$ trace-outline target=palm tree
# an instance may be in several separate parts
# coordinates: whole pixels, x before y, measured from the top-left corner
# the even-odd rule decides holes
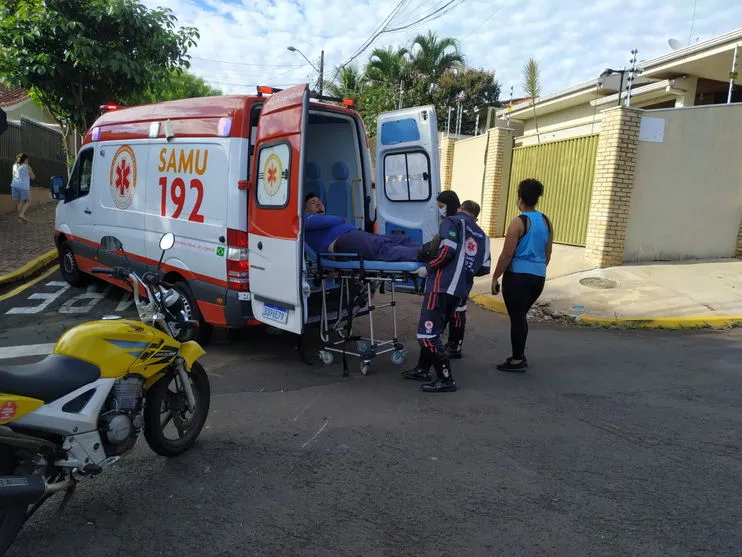
[[[395,86],[401,81],[407,80],[409,76],[408,68],[409,62],[408,58],[409,52],[406,48],[395,48],[390,46],[385,49],[379,48],[373,50],[370,56],[366,69],[366,74],[369,80],[379,84],[387,84]]]
[[[344,66],[337,72],[337,76],[334,82],[325,85],[325,89],[333,96],[343,98],[357,98],[362,91],[367,81],[365,75],[358,70],[355,66]]]
[[[542,88],[540,73],[540,69],[538,63],[535,59],[530,58],[523,68],[523,82],[522,87],[531,99],[537,136],[537,142],[540,143],[540,138],[537,118],[536,115],[536,99],[540,96]]]
[[[427,35],[417,35],[411,44],[418,47],[412,55],[411,65],[415,72],[427,76],[432,80],[438,80],[445,72],[464,65],[464,57],[460,54],[457,40],[449,37],[439,38],[433,31],[428,31]]]

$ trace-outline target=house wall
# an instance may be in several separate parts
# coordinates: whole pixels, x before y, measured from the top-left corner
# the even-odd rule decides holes
[[[522,136],[516,139],[516,146],[524,146],[537,144],[539,138],[541,142],[573,138],[600,132],[604,111],[617,105],[617,100],[593,107],[588,100],[577,106],[539,116],[538,121],[539,137],[536,136],[536,121],[532,118],[524,121],[524,127]],[[632,97],[631,108],[644,108],[666,102],[670,102],[675,105],[677,97],[662,90],[639,96]],[[593,98],[602,98],[597,95]]]
[[[638,141],[637,160],[624,248],[624,262],[700,258],[735,257],[742,210],[742,160],[740,156],[742,141],[742,104],[644,111],[641,117],[661,119],[664,123],[664,136],[661,142]]]
[[[45,124],[59,125],[49,114],[46,110],[36,105],[29,99],[16,105],[4,109],[7,114],[8,120],[15,121],[20,121],[21,117]]]
[[[451,189],[455,191],[461,201],[469,199],[481,204],[483,179],[485,170],[485,157],[488,135],[485,134],[477,137],[458,141],[455,144],[451,184]]]

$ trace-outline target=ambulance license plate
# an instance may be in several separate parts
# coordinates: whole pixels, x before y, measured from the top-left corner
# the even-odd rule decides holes
[[[264,304],[262,315],[265,318],[284,324],[286,324],[288,320],[288,311],[284,308],[275,305],[269,304]]]

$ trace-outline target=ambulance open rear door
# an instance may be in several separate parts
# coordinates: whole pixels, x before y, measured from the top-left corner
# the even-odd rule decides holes
[[[304,164],[304,151],[303,147],[308,117],[309,93],[307,85],[300,85],[272,94],[263,105],[256,135],[254,158],[256,162],[255,179],[250,196],[248,216],[249,276],[252,308],[255,319],[272,326],[295,333],[301,333],[305,319],[304,314],[302,263],[303,249],[301,182]]]
[[[441,190],[437,122],[434,106],[423,106],[403,109],[379,115],[377,121],[376,185],[377,221],[379,234],[407,234],[420,243],[429,242],[438,231],[439,213],[436,199]]]

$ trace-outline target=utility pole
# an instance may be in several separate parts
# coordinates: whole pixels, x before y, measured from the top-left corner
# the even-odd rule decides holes
[[[323,82],[324,60],[324,50],[322,50],[321,53],[319,69],[319,96],[321,97],[323,94]]]
[[[403,80],[400,80],[399,93],[398,109],[402,110],[403,106]]]

